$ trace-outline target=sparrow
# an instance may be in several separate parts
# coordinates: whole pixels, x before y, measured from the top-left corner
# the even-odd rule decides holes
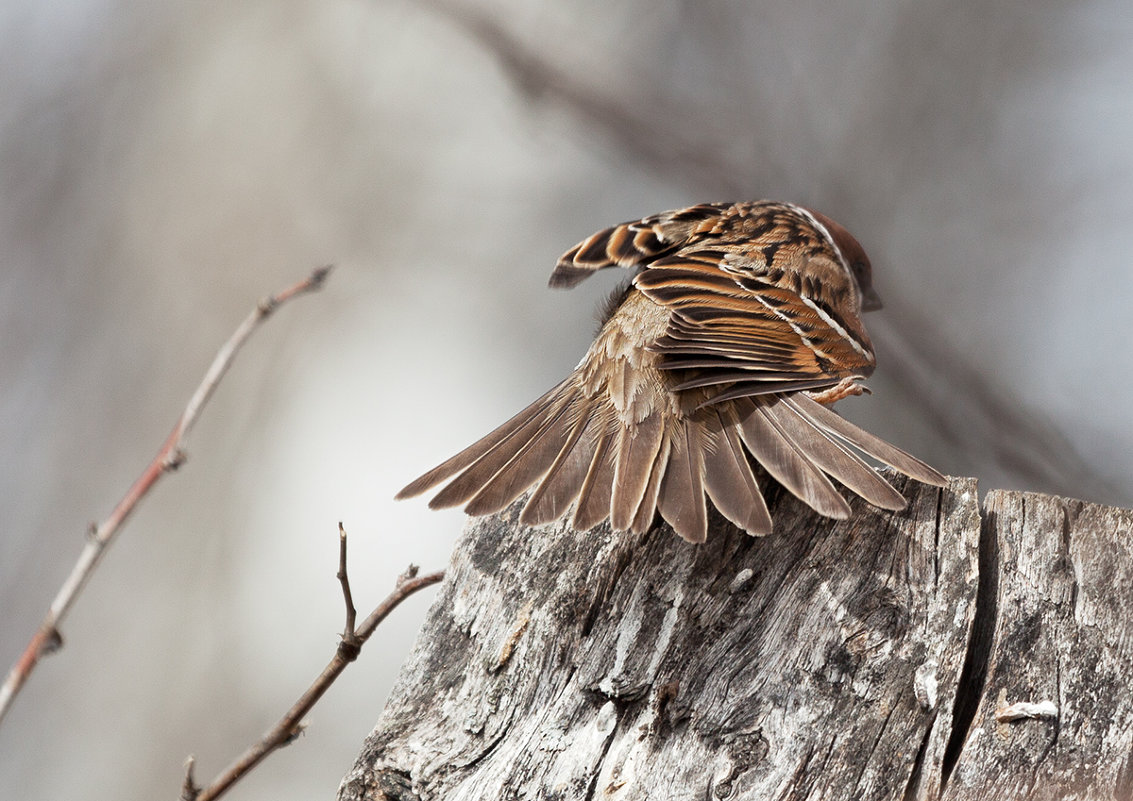
[[[571,526],[582,532],[608,520],[614,529],[645,533],[658,513],[686,541],[704,542],[707,532],[706,496],[724,517],[753,536],[769,534],[773,524],[751,461],[818,513],[833,519],[848,519],[852,510],[831,479],[881,509],[902,510],[907,501],[863,456],[930,485],[944,486],[946,478],[927,464],[846,420],[827,407],[839,399],[866,391],[860,383],[874,371],[877,359],[860,315],[881,307],[865,250],[846,229],[823,214],[792,203],[764,201],[698,204],[603,229],[574,246],[561,257],[549,280],[552,288],[571,288],[599,270],[615,266],[635,271],[613,298],[592,346],[567,378],[491,433],[407,485],[396,498],[412,497],[448,481],[429,503],[432,509],[462,505],[470,516],[497,513],[533,487],[519,518],[526,525],[545,524],[571,514]]]

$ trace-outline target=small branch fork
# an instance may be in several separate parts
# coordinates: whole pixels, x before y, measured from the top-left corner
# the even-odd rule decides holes
[[[193,775],[195,760],[190,756],[186,763],[186,772],[180,796],[181,801],[211,801],[218,798],[270,754],[294,741],[305,729],[304,717],[351,662],[357,658],[363,646],[380,623],[403,601],[418,591],[441,581],[444,577],[443,570],[418,577],[418,567],[412,564],[398,579],[394,591],[355,629],[356,614],[347,573],[347,541],[345,529],[339,523],[339,567],[337,575],[344,596],[346,615],[344,630],[335,655],[313,683],[277,723],[205,788],[197,788]]]
[[[175,426],[157,454],[104,521],[90,528],[86,544],[70,574],[60,589],[38,629],[11,668],[0,690],[0,722],[2,722],[14,699],[42,657],[60,647],[62,643],[59,627],[119,530],[139,503],[163,475],[181,465],[186,459],[186,440],[201,412],[247,339],[279,306],[293,298],[320,289],[330,271],[330,265],[314,269],[308,277],[261,301],[220,349]]]

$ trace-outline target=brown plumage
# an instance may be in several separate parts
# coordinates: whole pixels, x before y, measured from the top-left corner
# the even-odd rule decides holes
[[[550,280],[551,287],[572,287],[599,269],[617,265],[636,270],[629,289],[611,311],[584,359],[565,380],[502,426],[405,487],[397,498],[411,497],[447,481],[430,503],[433,508],[462,505],[473,515],[497,513],[534,486],[520,519],[529,525],[550,522],[572,511],[572,524],[582,531],[609,519],[616,530],[646,531],[658,513],[686,540],[703,542],[707,529],[706,495],[726,518],[753,535],[767,534],[773,525],[747,454],[778,482],[823,515],[844,520],[851,510],[831,479],[880,508],[903,509],[906,500],[860,456],[864,454],[920,481],[941,486],[946,479],[926,464],[841,418],[823,405],[863,391],[857,382],[872,374],[876,361],[860,312],[879,308],[865,251],[844,228],[820,214],[792,204],[762,201],[698,205],[607,228],[578,244],[561,258]]]

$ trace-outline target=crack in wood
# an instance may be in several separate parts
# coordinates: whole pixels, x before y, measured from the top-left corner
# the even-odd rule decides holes
[[[1070,592],[1070,604],[1075,613],[1076,619],[1078,614],[1078,599],[1080,584],[1078,570],[1073,557],[1073,549],[1072,532],[1076,516],[1076,512],[1072,510],[1067,502],[1061,500],[1059,504],[1062,515],[1061,535],[1060,540],[1061,549],[1060,558],[1071,583]]]
[[[924,768],[925,759],[930,741],[933,735],[938,715],[937,711],[933,710],[916,753],[911,771],[902,796],[903,801],[917,801]]]
[[[981,508],[974,479],[956,479],[942,492],[896,479],[910,506],[890,516],[868,509],[852,520],[831,525],[781,493],[772,504],[778,530],[756,541],[714,517],[707,543],[694,549],[661,526],[643,537],[560,527],[522,528],[512,513],[472,524],[454,555],[449,589],[439,597],[371,738],[340,792],[343,801],[431,801],[442,798],[655,799],[902,799],[906,801],[1000,801],[1033,791],[1037,798],[1081,797],[1133,801],[1133,639],[1125,602],[1133,591],[1133,513],[1040,495],[992,491]],[[1003,690],[1022,709],[1057,700],[1059,719],[1031,715],[997,724],[995,695]],[[491,712],[489,737],[466,734],[459,724],[468,709]],[[506,669],[491,674],[476,660],[506,654]],[[476,618],[472,642],[456,619]],[[383,796],[376,779],[385,771],[391,792]],[[603,694],[594,689],[606,678],[616,679]],[[608,713],[599,721],[594,715],[608,700]]]
[[[980,705],[985,687],[998,611],[999,559],[997,514],[984,507],[980,529],[977,588],[974,615],[970,628],[970,636],[953,706],[951,729],[943,757],[940,783],[942,796],[948,784]]]

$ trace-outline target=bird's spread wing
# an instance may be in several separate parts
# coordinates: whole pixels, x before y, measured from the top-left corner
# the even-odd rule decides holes
[[[786,286],[781,272],[757,255],[706,247],[656,259],[634,278],[634,285],[650,299],[668,308],[671,315],[666,334],[646,347],[662,355],[661,369],[687,371],[677,389],[734,384],[712,398],[713,403],[735,397],[832,387],[845,378],[870,375],[875,363],[869,340],[852,329],[818,293],[808,297],[805,287]]]
[[[840,520],[853,512],[834,484],[835,480],[880,509],[902,509],[906,499],[864,460],[869,456],[919,480],[942,487],[946,479],[926,464],[853,425],[822,405],[874,369],[874,352],[859,318],[871,290],[868,260],[857,241],[833,221],[794,205],[765,201],[739,204],[703,204],[608,228],[581,242],[564,255],[551,278],[552,286],[572,287],[600,268],[619,266],[637,269],[584,361],[562,383],[493,432],[408,485],[397,497],[408,497],[444,483],[430,507],[463,505],[469,514],[497,513],[534,486],[519,520],[533,525],[557,520],[573,508],[572,526],[586,530],[608,519],[617,530],[648,532],[657,511],[686,541],[704,542],[708,526],[707,496],[725,517],[755,536],[771,531],[771,518],[750,460],[819,513]],[[813,398],[805,390],[836,389]]]
[[[729,203],[705,203],[679,210],[668,211],[601,230],[574,246],[561,257],[550,279],[550,286],[557,288],[571,288],[598,270],[614,266],[631,268],[641,266],[660,256],[670,253],[711,232],[715,221],[733,206]]]

